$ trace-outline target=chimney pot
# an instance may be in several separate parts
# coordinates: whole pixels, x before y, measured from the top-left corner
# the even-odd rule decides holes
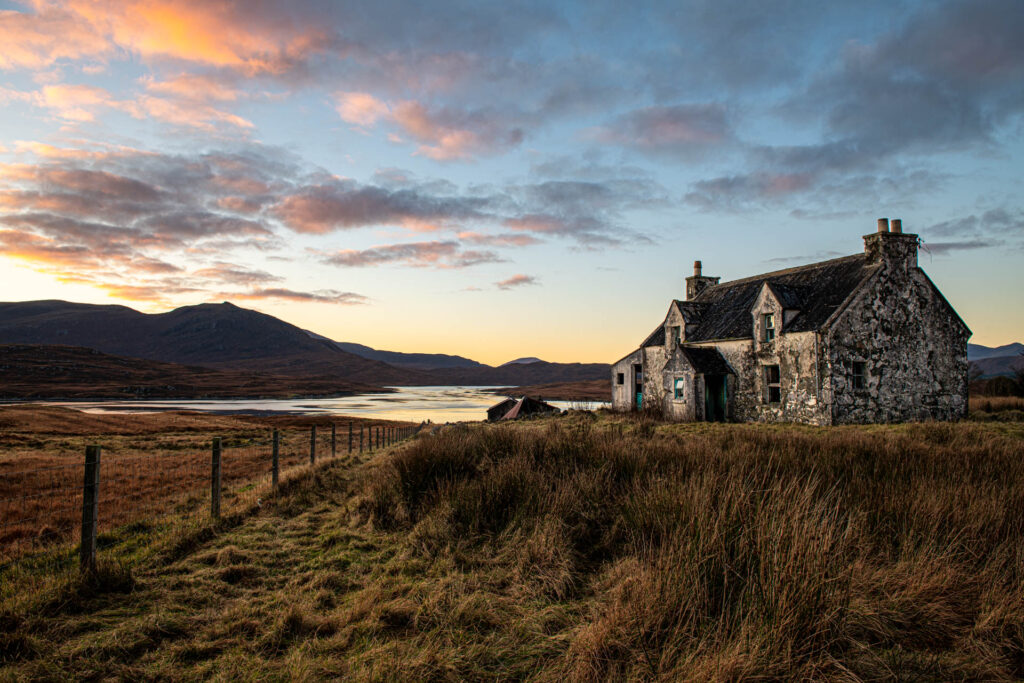
[[[891,233],[902,233],[902,228],[901,219],[893,219],[891,223]]]
[[[888,218],[879,218],[877,222],[878,228],[878,233],[885,233],[889,232],[889,222]]]
[[[694,261],[694,277],[701,277],[702,273],[702,264],[700,260]]]

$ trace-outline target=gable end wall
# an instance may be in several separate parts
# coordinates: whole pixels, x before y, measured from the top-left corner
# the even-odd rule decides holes
[[[904,271],[886,267],[867,282],[852,302],[832,323],[823,339],[825,376],[830,378],[832,421],[837,424],[851,423],[901,422],[915,420],[953,420],[965,417],[967,410],[967,343],[970,333],[950,310],[927,277],[917,267]],[[864,388],[853,387],[853,362],[865,363]]]

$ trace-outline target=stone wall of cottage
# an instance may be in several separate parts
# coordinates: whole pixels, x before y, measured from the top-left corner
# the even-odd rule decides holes
[[[904,260],[890,260],[837,318],[823,341],[826,376],[830,378],[833,423],[867,423],[921,420],[953,420],[966,416],[968,375],[967,344],[969,333],[951,311],[923,272],[916,268],[916,253]],[[863,387],[854,387],[854,363],[863,363]]]
[[[819,351],[816,332],[803,332],[777,335],[774,341],[736,340],[699,345],[717,349],[737,374],[728,383],[730,410],[729,419],[741,422],[800,422],[814,424],[829,424],[831,420],[829,406],[822,398],[822,384],[819,372]],[[769,404],[764,369],[769,365],[778,365],[780,369],[780,402]]]
[[[611,374],[612,388],[612,409],[621,413],[632,409],[635,398],[632,391],[633,387],[633,365],[641,361],[641,351],[638,349],[613,365]],[[618,377],[621,372],[623,379],[623,384],[618,384]]]
[[[678,344],[674,344],[661,374],[661,409],[665,420],[681,422],[703,419],[703,384],[689,363],[679,350]],[[681,381],[682,394],[681,398],[676,398],[676,379]]]

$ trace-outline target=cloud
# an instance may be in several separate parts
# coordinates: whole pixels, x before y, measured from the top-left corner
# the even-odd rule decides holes
[[[150,76],[144,77],[141,81],[147,91],[161,95],[194,102],[216,101],[225,102],[233,102],[246,98],[246,93],[238,87],[230,84],[224,79],[202,74],[184,73],[160,81]]]
[[[708,210],[743,208],[750,201],[767,200],[790,195],[811,188],[814,182],[814,176],[806,173],[778,173],[759,172],[754,173],[720,177],[696,182],[685,197],[686,201],[700,208]]]
[[[357,183],[349,180],[334,180],[328,183],[306,186],[280,200],[272,209],[273,214],[286,225],[297,232],[320,234],[336,230],[375,225],[400,225],[416,231],[431,231],[451,222],[481,217],[480,208],[486,201],[470,197],[439,196],[408,189],[391,190]]]
[[[59,60],[104,57],[114,50],[109,41],[75,13],[53,4],[38,6],[36,13],[5,10],[0,12],[0,42],[4,47],[0,52],[0,69],[13,69],[17,68],[42,69]]]
[[[531,235],[510,233],[505,233],[489,235],[479,233],[471,231],[464,231],[457,234],[460,240],[474,244],[501,247],[524,247],[542,243],[543,241]]]
[[[431,267],[444,269],[463,268],[486,263],[494,263],[503,261],[495,253],[487,251],[463,250],[457,241],[431,241],[377,246],[363,250],[340,250],[324,255],[324,262],[331,265],[343,267],[363,267],[397,263],[417,267]]]
[[[976,240],[955,241],[941,242],[927,242],[922,244],[922,251],[935,255],[945,255],[956,251],[973,250],[1003,245],[1002,241],[993,241],[976,239]]]
[[[304,302],[327,303],[339,305],[357,305],[369,303],[369,299],[362,295],[350,292],[343,292],[335,290],[318,290],[311,292],[305,292],[282,288],[261,288],[246,292],[240,292],[227,293],[222,296],[242,300],[264,300],[269,299],[296,302]]]
[[[264,271],[252,269],[234,264],[222,262],[217,262],[208,267],[193,271],[192,276],[210,279],[222,283],[227,283],[239,285],[251,285],[282,281],[283,278]]]
[[[105,57],[120,49],[150,59],[172,59],[237,69],[248,74],[279,73],[329,46],[330,36],[308,18],[261,3],[238,3],[221,0],[127,0],[116,2],[100,0],[35,0],[35,13],[19,13],[5,18],[18,64],[38,68],[64,58]],[[51,35],[71,35],[71,45],[39,37],[47,31],[58,31]]]
[[[953,252],[960,251],[1009,246],[1020,248],[1024,245],[1024,211],[1016,210],[1001,207],[987,210],[979,214],[971,214],[950,219],[922,228],[922,250],[933,255],[945,255]],[[954,238],[931,241],[933,236],[941,238]]]
[[[685,199],[704,210],[734,210],[797,201],[814,204],[867,206],[887,197],[901,198],[920,191],[934,190],[944,179],[926,166],[928,158],[941,153],[995,150],[998,132],[1024,111],[1024,92],[1018,87],[1024,75],[1024,14],[1015,0],[958,0],[942,3],[924,3],[907,13],[905,20],[870,42],[847,41],[835,60],[809,78],[778,110],[789,123],[810,130],[820,130],[819,140],[798,145],[747,145],[744,169],[693,183]]]
[[[142,94],[130,99],[121,100],[105,89],[95,86],[63,83],[45,86],[37,92],[6,91],[2,94],[7,99],[20,100],[51,111],[55,116],[66,121],[80,123],[94,121],[102,111],[118,111],[137,119],[152,119],[173,125],[208,132],[214,132],[226,128],[230,129],[247,130],[254,127],[250,121],[195,99],[180,97],[164,97]]]
[[[717,104],[688,104],[690,105],[657,106],[638,109],[619,116],[608,125],[591,131],[591,137],[599,142],[633,148],[649,155],[691,158],[702,156],[710,150],[733,141],[734,135],[724,108]]]
[[[504,280],[495,283],[496,287],[501,290],[508,290],[525,286],[531,286],[540,284],[537,278],[523,274],[516,274]]]
[[[520,144],[524,137],[523,129],[511,124],[495,112],[487,110],[463,111],[448,109],[432,111],[420,102],[406,101],[398,104],[393,110],[393,119],[401,128],[406,135],[421,143],[416,153],[440,161],[458,160],[504,151]]]
[[[777,257],[766,259],[763,263],[779,265],[813,263],[831,259],[843,256],[843,253],[835,251],[819,251],[812,254],[793,256]]]
[[[347,122],[364,127],[373,125],[376,121],[389,114],[389,107],[383,102],[370,94],[361,92],[342,92],[337,95],[338,103],[336,109],[340,117]]]

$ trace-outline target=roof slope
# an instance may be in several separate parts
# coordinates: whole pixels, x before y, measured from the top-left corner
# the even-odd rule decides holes
[[[693,347],[684,345],[679,348],[697,373],[708,375],[736,374],[718,350],[714,348]]]
[[[874,273],[880,266],[869,262],[864,253],[855,255],[764,274],[711,286],[702,291],[692,302],[706,305],[695,330],[687,335],[686,342],[752,338],[753,332],[750,311],[763,285],[767,283],[785,307],[800,312],[783,328],[784,333],[818,330],[868,276]]]

